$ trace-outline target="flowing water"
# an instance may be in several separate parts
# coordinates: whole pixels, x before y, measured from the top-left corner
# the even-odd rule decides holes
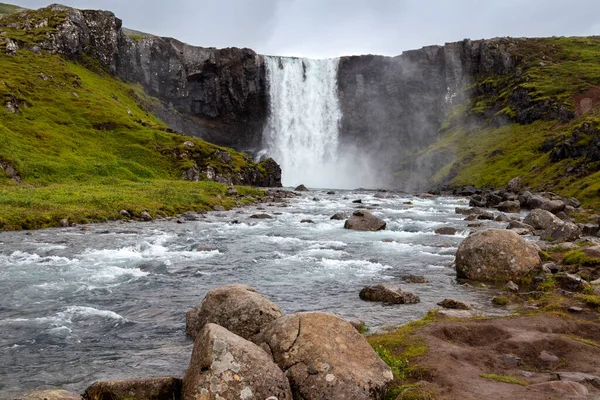
[[[458,285],[452,265],[457,246],[466,235],[466,222],[453,212],[455,207],[467,205],[464,199],[450,198],[425,199],[399,195],[389,198],[375,198],[375,192],[342,191],[330,196],[324,191],[313,191],[291,200],[289,206],[267,205],[260,211],[253,207],[225,212],[212,212],[203,221],[180,224],[170,221],[130,223],[116,222],[78,227],[27,232],[1,232],[0,240],[0,398],[8,398],[25,390],[58,387],[79,391],[97,380],[170,375],[181,376],[188,365],[192,343],[185,335],[185,312],[198,303],[210,289],[223,284],[240,282],[250,284],[281,306],[286,313],[302,311],[327,311],[348,318],[361,318],[373,330],[420,318],[439,301],[449,296],[473,302],[483,311],[493,314],[499,311],[489,307],[492,291]],[[344,221],[329,220],[335,212],[350,212],[358,205],[351,202],[361,198],[364,204],[378,204],[372,212],[388,221],[388,229],[380,232],[363,232],[343,230]],[[413,305],[386,305],[361,301],[357,295],[363,286],[377,283],[401,284],[403,288],[420,296],[421,303]],[[407,274],[424,275],[430,282],[425,284],[404,284],[400,278]],[[451,236],[434,235],[434,228],[449,225],[459,228],[459,234]],[[247,218],[254,212],[267,212],[276,218],[269,220],[256,220]],[[300,223],[304,219],[312,219],[314,224]]]

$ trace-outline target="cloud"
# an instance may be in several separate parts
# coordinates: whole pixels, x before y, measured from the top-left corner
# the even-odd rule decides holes
[[[599,34],[600,18],[600,3],[594,0],[492,0],[483,2],[479,0],[220,0],[201,1],[184,0],[63,0],[68,5],[79,8],[109,9],[123,20],[126,27],[164,36],[170,36],[191,44],[207,47],[249,47],[263,54],[320,57],[330,57],[352,54],[373,54],[396,55],[405,50],[467,38],[476,39],[503,36],[575,36]],[[12,0],[16,4],[31,8],[46,6],[46,2],[38,0]]]

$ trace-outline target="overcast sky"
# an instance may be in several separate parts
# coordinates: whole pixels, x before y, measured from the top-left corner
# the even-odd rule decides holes
[[[249,47],[262,54],[323,58],[355,54],[370,54],[397,55],[403,51],[467,38],[476,39],[504,36],[523,37],[556,36],[580,36],[600,34],[600,0],[168,0],[63,0],[63,4],[79,8],[103,9],[112,11],[122,20],[125,27],[163,36],[170,36],[190,44],[207,47]],[[38,8],[48,5],[49,1],[33,0],[1,0],[29,8]]]

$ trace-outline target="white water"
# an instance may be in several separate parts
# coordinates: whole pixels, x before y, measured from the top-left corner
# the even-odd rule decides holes
[[[266,56],[265,63],[269,85],[270,107],[270,114],[263,136],[267,154],[275,159],[282,166],[282,182],[284,186],[295,186],[301,184],[315,188],[336,188],[349,189],[361,186],[372,186],[372,180],[365,179],[369,174],[368,166],[358,158],[345,153],[340,155],[339,130],[342,114],[338,97],[337,76],[339,59],[317,60]]]

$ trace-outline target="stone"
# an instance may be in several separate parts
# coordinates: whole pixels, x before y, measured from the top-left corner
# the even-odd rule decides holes
[[[299,222],[304,223],[314,224],[315,222],[313,220],[309,219],[303,219]]]
[[[285,371],[296,399],[322,399],[335,400],[358,399],[383,399],[386,391],[386,387],[393,379],[392,371],[377,355],[373,349],[356,329],[346,321],[338,317],[327,313],[310,312],[290,315],[278,319],[265,328],[253,341],[262,347],[266,346],[271,352],[276,363]]]
[[[396,304],[414,304],[420,302],[419,297],[409,292],[402,291],[401,289],[389,285],[377,284],[379,285],[369,286],[362,289],[359,294],[360,299],[368,301],[381,302]]]
[[[583,312],[583,308],[579,307],[572,306],[568,308],[568,311],[571,313],[577,313],[575,314],[581,313]]]
[[[142,211],[140,215],[141,219],[145,221],[152,221],[153,219],[153,217],[146,211]]]
[[[341,212],[333,215],[330,219],[333,220],[344,220],[348,218],[346,214]]]
[[[444,226],[444,227],[437,228],[435,231],[436,234],[441,235],[455,235],[457,231],[457,229],[452,227],[448,227]]]
[[[599,232],[599,226],[595,224],[577,224],[580,229],[583,236],[596,236]]]
[[[564,224],[555,229],[551,231],[546,231],[542,234],[542,238],[560,242],[565,241],[573,241],[579,239],[581,235],[581,232],[579,228],[575,223],[569,222],[564,222]]]
[[[548,211],[540,209],[535,209],[524,219],[524,223],[532,226],[536,230],[540,230],[540,237],[545,240],[566,241],[572,241],[578,239],[581,233],[577,225],[571,222],[565,222]]]
[[[436,304],[444,308],[451,309],[468,310],[472,308],[471,304],[468,303],[463,301],[451,298],[447,298],[442,301]]]
[[[493,220],[494,218],[494,217],[493,213],[487,211],[483,211],[483,210],[478,214],[477,215],[477,220]]]
[[[465,208],[457,207],[455,208],[455,212],[456,214],[467,215],[476,214],[480,214],[482,210],[479,208],[473,207],[475,208]]]
[[[588,383],[595,384],[596,386],[600,385],[600,377],[595,375],[585,373],[577,372],[570,372],[563,371],[559,372],[556,372],[556,376],[559,380],[564,381],[568,381],[582,383]]]
[[[561,200],[548,200],[542,204],[540,208],[544,210],[548,211],[554,214],[558,214],[556,213],[561,212],[565,209],[565,203]]]
[[[163,377],[161,378],[152,378],[112,381],[96,382],[87,388],[83,396],[84,400],[103,400],[107,399],[116,400],[138,399],[157,400],[168,400],[181,397],[182,379],[171,377]]]
[[[505,291],[514,292],[518,292],[519,290],[519,286],[512,281],[510,281],[504,286],[503,290]]]
[[[436,316],[440,318],[452,318],[450,319],[459,318],[471,318],[475,316],[469,311],[467,310],[445,309],[441,310],[437,311]]]
[[[264,399],[273,398],[280,400],[292,400],[292,393],[286,375],[273,361],[267,352],[253,343],[237,335],[218,325],[209,323],[199,332],[195,341],[189,366],[183,378],[183,400],[211,399],[238,400]]]
[[[353,319],[347,319],[347,320],[358,332],[362,334],[364,332],[368,331],[368,327],[366,326],[365,322],[361,320],[356,318],[351,318]]]
[[[416,284],[422,284],[429,283],[429,282],[424,276],[416,275],[406,275],[400,277],[401,280],[407,283]]]
[[[508,182],[507,187],[507,191],[513,193],[518,194],[523,186],[523,182],[521,178],[519,177],[515,177]]]
[[[360,199],[356,199],[358,200],[353,200],[352,203],[357,204],[362,204],[362,200]]]
[[[501,356],[500,354],[500,359],[505,365],[505,366],[513,368],[521,365],[522,359],[519,357],[513,354],[502,354]]]
[[[554,278],[560,287],[565,290],[579,292],[590,286],[590,284],[578,275],[564,272],[560,272],[553,275]]]
[[[247,285],[237,284],[219,286],[209,291],[201,302],[195,307],[186,313],[186,333],[194,339],[205,324],[214,323],[219,325],[242,337],[247,339],[258,333],[261,328],[283,315],[281,309],[274,303],[259,293],[253,288]]]
[[[579,208],[581,206],[581,202],[576,198],[572,197],[564,200],[564,201],[566,205],[575,209]]]
[[[355,211],[351,217],[345,222],[344,228],[347,229],[365,231],[377,231],[386,229],[386,222],[370,213],[366,211]]]
[[[228,197],[229,196],[237,196],[238,194],[238,193],[237,189],[233,186],[229,186],[226,193]]]
[[[8,55],[16,55],[16,54],[19,49],[17,42],[12,40],[9,38],[4,38],[5,44],[5,54]]]
[[[497,205],[498,210],[502,212],[513,213],[519,213],[520,211],[520,205],[519,201],[503,201]]]
[[[531,385],[527,386],[531,390],[544,392],[562,396],[587,396],[589,393],[588,389],[580,383],[568,381],[552,381],[548,382],[544,382]]]
[[[534,231],[534,227],[528,224],[518,221],[510,221],[507,227],[507,229],[524,229],[528,232],[530,233]]]
[[[69,227],[71,225],[68,218],[64,218],[60,220],[60,226],[63,227]]]
[[[298,186],[293,190],[296,191],[309,191],[309,189],[303,184],[302,184]]]
[[[275,218],[270,215],[265,213],[260,213],[258,214],[254,214],[249,217],[251,219],[272,219]]]
[[[131,214],[126,210],[123,209],[119,211],[120,216],[127,218],[131,218]]]
[[[226,211],[225,207],[221,205],[215,205],[214,207],[213,205],[213,210],[216,211],[223,212],[221,211]]]
[[[504,214],[499,214],[495,219],[496,222],[509,222],[512,220],[509,217]]]
[[[552,353],[545,350],[544,350],[540,352],[539,357],[540,360],[549,367],[553,367],[557,366],[560,362],[560,358],[555,355]]]
[[[325,194],[330,195],[334,195],[337,193],[334,191],[329,191]]]
[[[512,228],[508,229],[516,233],[521,236],[530,235],[532,232],[530,230],[523,228]]]
[[[539,195],[531,195],[527,200],[527,206],[531,209],[537,209],[541,207],[546,201],[549,201],[547,199]]]
[[[82,400],[82,396],[77,393],[71,392],[64,390],[53,389],[49,390],[43,390],[35,391],[29,394],[24,397],[21,397],[15,400]]]
[[[456,263],[457,277],[481,281],[503,281],[514,280],[526,276],[541,266],[541,260],[536,247],[522,238],[517,234],[509,230],[491,229],[472,233],[460,245],[456,254]]]

